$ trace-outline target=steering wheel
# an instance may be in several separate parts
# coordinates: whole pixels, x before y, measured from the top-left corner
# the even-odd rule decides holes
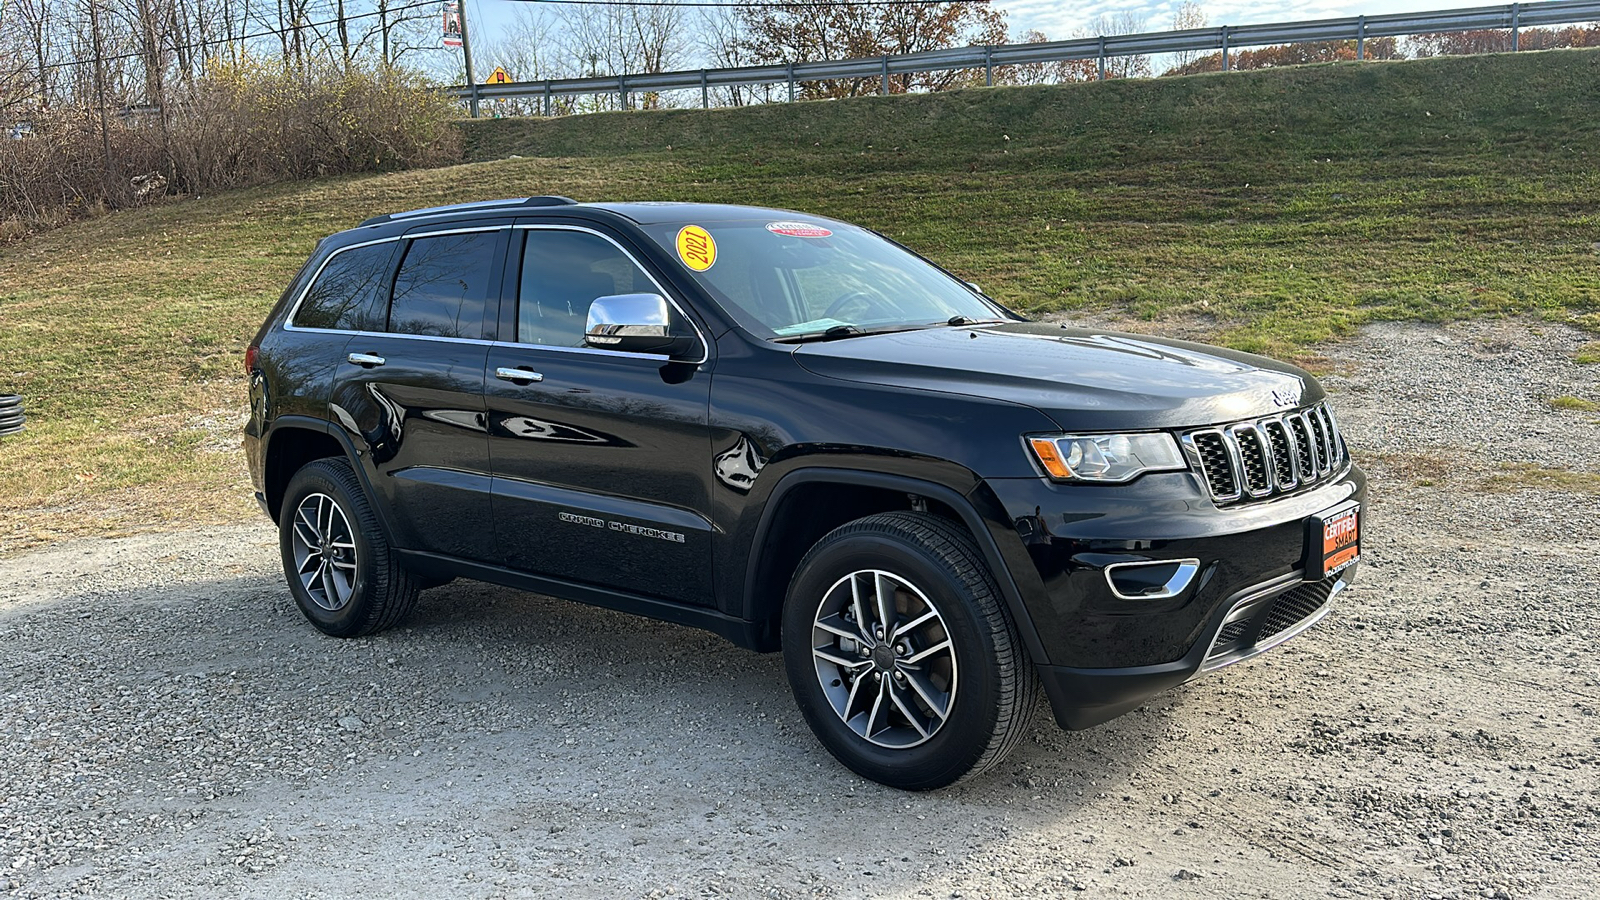
[[[834,318],[845,308],[853,303],[859,302],[865,306],[867,312],[877,310],[892,316],[898,313],[885,299],[863,291],[852,291],[840,297],[831,303],[823,313],[823,318]]]

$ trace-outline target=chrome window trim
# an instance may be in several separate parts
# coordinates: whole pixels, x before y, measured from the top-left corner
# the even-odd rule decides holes
[[[337,256],[348,251],[365,247],[425,237],[462,233],[492,232],[510,229],[511,225],[498,225],[424,231],[414,234],[403,234],[351,244],[332,251],[318,266],[316,271],[296,299],[284,321],[284,330],[312,333],[323,333],[395,336],[461,342],[481,341],[483,339],[459,338],[443,336],[411,335],[389,332],[372,332],[299,326],[293,324],[301,306],[328,264]]]
[[[424,237],[462,233],[526,230],[556,230],[577,231],[593,234],[609,242],[625,255],[657,288],[684,320],[690,324],[702,345],[701,359],[686,364],[701,365],[709,360],[709,343],[695,321],[637,258],[613,238],[594,229],[570,225],[508,224],[433,230],[392,236],[351,244],[334,250],[320,264],[294,302],[284,320],[283,330],[306,333],[339,334],[355,337],[411,339],[483,345],[508,349],[524,349],[598,355],[628,359],[669,360],[668,355],[620,351],[589,347],[568,347],[486,339],[323,328],[294,325],[294,319],[301,306],[325,268],[334,257],[349,250]]]
[[[667,289],[631,251],[609,235],[590,227],[563,224],[525,223],[512,225],[513,230],[534,231],[570,231],[593,235],[607,241],[625,256],[640,272],[644,274],[685,322],[690,325],[702,346],[702,356],[697,360],[684,362],[689,365],[702,365],[708,361],[710,344],[694,319]],[[617,351],[590,347],[571,347],[526,343],[518,341],[495,342],[511,347],[561,351],[575,351],[587,353],[601,353],[629,358],[670,359],[666,354],[652,354]],[[514,299],[520,316],[520,277]]]

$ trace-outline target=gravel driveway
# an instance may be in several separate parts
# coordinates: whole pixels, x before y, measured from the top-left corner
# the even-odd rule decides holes
[[[1328,379],[1356,454],[1375,481],[1362,576],[1322,625],[1268,655],[1179,688],[1115,723],[1067,734],[1046,723],[994,774],[940,793],[911,796],[856,779],[819,749],[791,704],[777,656],[755,656],[699,632],[468,582],[429,591],[407,628],[356,642],[323,638],[306,625],[285,592],[267,525],[66,543],[0,563],[0,894],[116,896],[741,897],[1594,897],[1600,890],[1600,490],[1550,473],[1600,472],[1600,422],[1594,412],[1553,411],[1547,398],[1570,393],[1597,400],[1596,369],[1570,363],[1581,336],[1558,326],[1482,322],[1448,327],[1380,326],[1327,350],[1340,374]]]

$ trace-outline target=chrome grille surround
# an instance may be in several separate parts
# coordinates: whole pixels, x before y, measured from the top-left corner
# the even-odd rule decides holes
[[[1316,485],[1343,471],[1350,460],[1333,416],[1326,403],[1322,403],[1288,413],[1189,431],[1181,434],[1181,442],[1191,466],[1199,472],[1218,505],[1266,499]]]

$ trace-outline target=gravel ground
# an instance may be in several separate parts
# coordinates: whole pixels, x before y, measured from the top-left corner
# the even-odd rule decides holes
[[[1074,734],[1045,723],[996,773],[935,795],[901,794],[852,777],[815,744],[788,699],[778,657],[752,655],[701,633],[489,586],[460,583],[428,592],[408,627],[358,642],[322,638],[304,623],[281,585],[272,533],[263,525],[67,543],[0,562],[0,890],[21,897],[549,896],[562,897],[1428,897],[1593,898],[1600,889],[1600,597],[1600,497],[1592,485],[1559,491],[1534,468],[1599,472],[1597,415],[1551,410],[1551,395],[1596,396],[1595,370],[1569,362],[1581,336],[1557,326],[1483,322],[1446,328],[1381,325],[1327,351],[1340,374],[1327,379],[1353,446],[1375,476],[1362,577],[1322,625],[1262,658],[1189,684],[1106,726]]]

